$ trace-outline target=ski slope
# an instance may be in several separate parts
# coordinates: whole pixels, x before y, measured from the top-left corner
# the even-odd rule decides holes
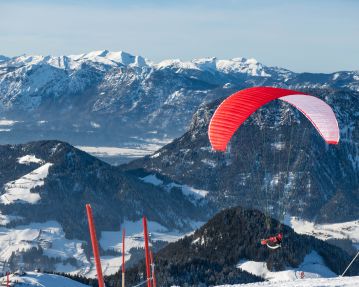
[[[46,274],[33,272],[27,272],[23,275],[18,275],[12,274],[9,276],[10,286],[35,287],[84,287],[88,286],[78,282],[62,276],[50,274]],[[6,286],[6,277],[1,277],[1,282],[3,285],[0,286]]]
[[[313,251],[306,255],[301,265],[297,268],[287,268],[286,270],[274,272],[268,270],[266,262],[260,262],[244,260],[241,260],[237,266],[237,268],[263,278],[266,280],[275,282],[277,281],[290,280],[294,280],[300,277],[300,273],[305,278],[325,278],[336,277],[337,275],[333,272],[326,266],[322,257],[321,257],[317,252]]]
[[[25,203],[36,204],[41,199],[40,194],[31,191],[33,188],[44,185],[44,181],[47,176],[52,163],[46,163],[29,173],[23,176],[16,180],[6,183],[4,187],[4,193],[0,197],[0,203],[7,205],[15,203]],[[37,160],[35,157],[27,156],[29,157],[23,157],[18,159],[19,163],[24,164],[28,164]]]
[[[324,278],[320,278],[300,279],[289,281],[264,282],[246,284],[226,285],[220,285],[220,287],[278,287],[359,287],[359,276],[354,277],[346,277]]]

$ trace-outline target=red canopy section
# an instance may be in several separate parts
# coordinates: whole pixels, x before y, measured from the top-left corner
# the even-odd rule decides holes
[[[225,99],[216,110],[211,120],[208,131],[209,139],[214,150],[221,151],[225,151],[228,143],[236,131],[243,123],[246,119],[258,109],[268,103],[276,99],[280,99],[292,105],[302,112],[311,122],[325,141],[329,144],[337,144],[339,141],[339,130],[337,121],[334,113],[330,106],[320,99],[297,91],[279,88],[267,87],[256,87],[239,91]]]

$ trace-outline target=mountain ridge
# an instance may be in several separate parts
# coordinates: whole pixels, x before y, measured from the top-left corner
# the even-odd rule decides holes
[[[105,50],[75,55],[54,57],[50,56],[24,56],[14,57],[0,63],[0,109],[3,118],[16,121],[11,127],[7,126],[3,128],[0,143],[17,143],[40,139],[57,138],[75,145],[109,146],[134,145],[142,140],[160,139],[166,137],[174,138],[186,131],[193,114],[200,105],[228,95],[240,89],[255,86],[273,86],[297,89],[312,88],[324,88],[343,89],[354,92],[359,90],[359,72],[347,71],[324,74],[306,73],[297,73],[281,68],[267,66],[253,59],[237,58],[226,60],[211,58],[195,59],[191,61],[170,60],[154,63],[142,57],[123,52],[112,52]]]
[[[355,123],[359,114],[355,110],[359,103],[359,94],[341,90],[324,89],[310,90],[303,89],[302,91],[324,99],[334,110],[338,118],[341,134],[340,143],[335,146],[326,145],[306,118],[299,112],[287,104],[273,102],[254,113],[234,135],[226,153],[214,152],[211,148],[207,133],[210,118],[221,100],[202,105],[194,115],[188,131],[150,156],[135,160],[120,167],[130,172],[139,169],[146,173],[166,177],[181,184],[187,184],[195,188],[208,191],[207,199],[220,209],[235,205],[264,209],[269,213],[283,221],[283,210],[293,216],[297,216],[321,222],[333,222],[355,220],[359,217],[358,198],[359,183],[357,175],[359,169],[358,128]]]

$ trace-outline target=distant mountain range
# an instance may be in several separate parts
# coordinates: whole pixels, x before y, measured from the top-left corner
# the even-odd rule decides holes
[[[10,58],[4,57],[0,58],[0,107],[1,117],[12,120],[11,125],[0,122],[0,143],[19,143],[31,140],[46,139],[61,139],[74,145],[99,146],[135,146],[149,140],[177,137],[186,131],[193,114],[200,105],[231,94],[235,91],[246,87],[262,85],[287,87],[300,89],[307,88],[326,88],[345,89],[349,91],[359,91],[359,72],[351,71],[341,71],[327,74],[305,73],[296,73],[282,68],[265,66],[254,59],[237,58],[226,60],[211,58],[196,59],[191,61],[170,60],[154,63],[140,56],[134,56],[124,52],[110,52],[105,50],[92,52],[86,54],[66,56],[21,56]]]

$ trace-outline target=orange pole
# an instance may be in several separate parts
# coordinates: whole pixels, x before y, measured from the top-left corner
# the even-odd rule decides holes
[[[104,287],[104,283],[100,258],[96,233],[93,217],[92,210],[90,204],[86,204],[87,215],[88,219],[89,228],[93,251],[97,273],[98,283],[99,287]]]
[[[156,283],[155,270],[154,260],[152,251],[150,251],[151,262],[152,272],[152,279],[153,287],[156,287]]]
[[[6,286],[9,287],[9,272],[7,272],[7,281]]]
[[[122,236],[122,287],[125,287],[125,229],[123,229]]]
[[[146,267],[147,283],[147,287],[151,287],[151,279],[150,262],[149,248],[148,239],[147,221],[146,217],[143,217],[144,236],[145,244],[145,253]]]

